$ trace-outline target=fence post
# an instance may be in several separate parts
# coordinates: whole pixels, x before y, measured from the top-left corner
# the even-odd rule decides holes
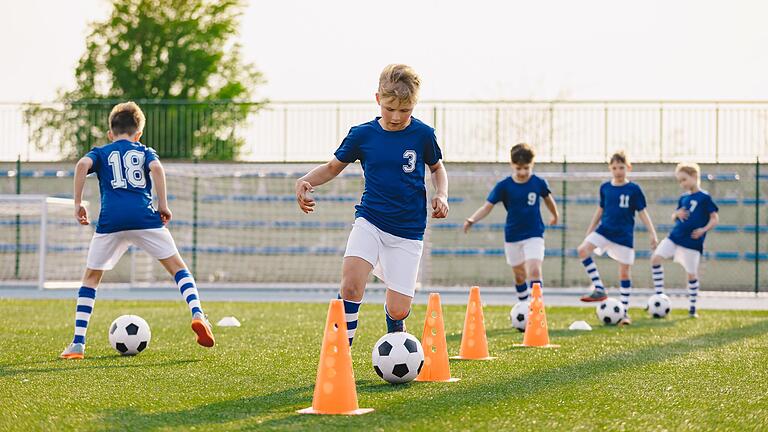
[[[21,242],[21,223],[20,214],[17,213],[15,217],[15,278],[20,279],[20,264]],[[16,163],[16,194],[21,195],[21,157],[19,153]]]
[[[754,261],[755,269],[754,273],[755,277],[754,282],[754,291],[756,295],[759,291],[759,274],[760,252],[759,242],[760,236],[760,221],[759,217],[760,201],[760,162],[759,155],[756,159],[755,186],[755,257]]]
[[[198,217],[198,189],[199,179],[197,175],[197,170],[198,158],[194,157],[195,171],[195,176],[193,179],[193,211],[192,234],[192,263],[191,268],[193,276],[197,274],[197,251]]]
[[[561,286],[565,286],[566,260],[566,245],[567,223],[567,161],[564,155],[562,166],[563,179],[562,182],[562,214],[561,223],[562,227],[561,236],[561,270],[560,268],[561,276]]]

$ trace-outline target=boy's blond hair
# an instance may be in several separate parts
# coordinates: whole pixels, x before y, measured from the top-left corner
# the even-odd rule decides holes
[[[512,147],[510,151],[511,163],[518,165],[524,165],[532,163],[535,157],[535,153],[533,147],[526,143],[519,143]]]
[[[402,64],[390,64],[384,68],[380,75],[378,91],[380,99],[396,98],[399,102],[405,102],[414,104],[417,102],[420,85],[420,79],[416,72],[409,66]]]
[[[683,172],[691,176],[696,178],[697,182],[700,182],[700,167],[697,163],[693,162],[684,162],[680,163],[676,166],[675,173]]]
[[[143,131],[146,121],[145,115],[139,106],[134,101],[128,101],[114,106],[109,115],[109,125],[111,132],[115,135],[132,135]]]
[[[609,161],[609,165],[615,163],[619,163],[627,165],[629,167],[631,167],[631,164],[624,150],[619,150],[614,153],[611,157]]]

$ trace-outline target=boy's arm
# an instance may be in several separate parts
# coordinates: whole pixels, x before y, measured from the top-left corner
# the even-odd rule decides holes
[[[639,212],[639,216],[642,221],[648,229],[650,237],[650,243],[651,249],[655,249],[658,243],[657,233],[656,232],[646,207],[643,210]]]
[[[693,230],[691,236],[693,239],[697,239],[703,236],[707,232],[716,226],[719,222],[719,215],[716,211],[710,213],[709,222],[703,227]]]
[[[603,212],[603,208],[598,206],[598,207],[591,220],[586,233],[588,235],[593,232],[596,228],[602,216]]]
[[[74,202],[75,210],[74,212],[76,220],[82,225],[89,225],[90,222],[88,216],[87,209],[82,206],[82,196],[86,177],[88,172],[93,165],[93,160],[89,157],[82,157],[77,163],[75,168],[74,185]]]
[[[306,213],[310,213],[314,210],[315,202],[313,198],[307,196],[307,192],[313,192],[315,186],[319,186],[326,183],[336,177],[345,169],[348,164],[340,161],[335,157],[328,162],[318,166],[302,177],[297,180],[295,186],[296,200],[301,210]]]
[[[158,200],[158,212],[160,213],[161,221],[166,225],[172,218],[172,213],[168,207],[166,183],[166,179],[164,169],[159,160],[152,160],[149,165],[150,172],[155,188]]]
[[[494,208],[494,204],[488,201],[486,201],[483,205],[474,212],[470,217],[465,220],[463,229],[466,234],[473,225],[487,216]]]
[[[432,215],[433,218],[446,218],[449,210],[448,199],[448,181],[447,172],[441,160],[438,160],[438,162],[429,166],[431,173],[432,184],[435,189],[435,194],[432,200],[431,205],[433,210]]]
[[[550,221],[549,225],[552,226],[556,225],[559,219],[559,215],[555,200],[551,193],[544,198],[544,202],[552,217]]]

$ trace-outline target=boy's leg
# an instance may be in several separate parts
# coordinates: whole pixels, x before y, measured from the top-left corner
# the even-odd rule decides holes
[[[403,294],[388,288],[386,292],[385,313],[388,333],[406,331],[404,320],[409,316],[412,302],[412,297]]]
[[[73,341],[60,355],[61,358],[70,359],[82,359],[84,355],[87,328],[94,306],[97,289],[103,274],[103,270],[96,270],[87,268],[85,272],[81,286],[78,293]]]
[[[699,318],[696,310],[696,305],[699,287],[698,276],[695,274],[688,273],[688,284],[687,284],[689,300],[689,316],[692,318]]]
[[[585,240],[577,249],[581,261],[594,288],[593,292],[586,296],[583,296],[580,300],[584,302],[591,302],[602,301],[607,298],[605,291],[604,285],[601,279],[596,265],[591,256],[596,247],[595,245]]]
[[[525,263],[522,263],[513,267],[513,271],[515,280],[515,285],[517,296],[519,301],[528,301],[529,297],[529,293],[528,286],[526,281],[527,277],[526,267]]]
[[[347,336],[351,347],[358,325],[358,316],[364,293],[366,283],[373,267],[368,261],[356,256],[348,256],[343,259],[341,289],[338,298],[343,300],[345,312],[345,318],[347,326]]]
[[[655,294],[659,295],[664,294],[664,272],[662,264],[662,257],[658,255],[654,254],[651,259],[652,269],[652,276],[655,292]]]
[[[191,326],[193,330],[197,335],[197,341],[201,346],[210,347],[215,346],[215,339],[213,335],[211,325],[207,320],[203,311],[195,281],[179,254],[177,253],[170,257],[159,260],[168,273],[173,276],[182,297],[186,302],[189,308],[193,318]]]
[[[620,300],[624,307],[625,311],[625,315],[624,324],[629,324],[628,320],[629,302],[632,286],[631,287],[630,271],[631,265],[619,263],[620,292]]]
[[[529,259],[525,263],[530,280],[530,284],[531,290],[534,283],[538,283],[543,290],[542,269],[542,260],[538,259]]]

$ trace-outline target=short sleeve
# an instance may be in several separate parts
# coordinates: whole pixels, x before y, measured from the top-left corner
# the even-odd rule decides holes
[[[435,164],[442,159],[442,153],[437,142],[436,136],[434,130],[432,129],[427,142],[424,149],[424,162],[430,166]]]
[[[679,209],[683,208],[683,197],[682,196],[678,199],[677,208],[675,209]]]
[[[709,214],[720,211],[718,207],[710,196],[709,196],[707,200],[706,207],[708,215]]]
[[[362,158],[360,147],[361,140],[359,136],[359,132],[354,127],[349,130],[348,134],[344,139],[341,144],[335,152],[334,155],[338,160],[344,163],[352,163]]]
[[[541,178],[540,179],[540,190],[539,195],[544,198],[550,195],[551,193],[548,183],[545,179]]]
[[[503,185],[504,181],[502,181],[496,184],[487,197],[487,201],[492,204],[495,204],[503,200],[504,196],[504,189]]]
[[[635,194],[633,194],[634,202],[634,206],[635,211],[639,212],[643,210],[647,207],[646,199],[642,189],[638,187]]]
[[[155,150],[147,147],[145,151],[145,168],[149,170],[149,165],[152,161],[159,160],[159,158]]]
[[[93,163],[91,167],[88,171],[88,174],[95,172],[99,162],[99,154],[98,149],[94,147],[84,156],[92,159]]]
[[[604,191],[605,187],[605,184],[602,184],[599,190],[599,202],[600,208],[605,208],[605,195]]]

